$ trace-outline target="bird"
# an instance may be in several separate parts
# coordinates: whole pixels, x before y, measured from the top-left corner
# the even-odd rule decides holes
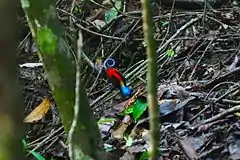
[[[110,83],[111,83],[117,88],[120,90],[123,96],[129,96],[133,93],[132,92],[131,88],[126,85],[126,83],[125,79],[121,73],[116,68],[110,67],[108,68],[106,68],[106,75]]]

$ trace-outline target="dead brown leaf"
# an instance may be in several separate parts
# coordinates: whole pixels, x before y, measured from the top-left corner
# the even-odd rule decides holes
[[[132,122],[133,122],[131,117],[129,115],[125,115],[125,116],[118,128],[118,129],[113,131],[112,133],[112,137],[115,139],[122,140],[124,138],[124,134],[128,126],[132,124]]]
[[[46,114],[50,108],[51,107],[51,103],[49,99],[48,98],[44,98],[44,99],[41,104],[36,107],[32,112],[25,117],[24,122],[25,123],[34,123],[32,122],[37,121],[43,118]]]

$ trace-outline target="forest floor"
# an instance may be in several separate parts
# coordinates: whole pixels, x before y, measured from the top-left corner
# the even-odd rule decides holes
[[[184,4],[178,0],[173,7],[172,3],[161,5],[153,1],[154,37],[157,45],[158,71],[158,91],[159,115],[161,127],[160,152],[162,160],[182,160],[191,159],[215,160],[228,159],[235,160],[240,159],[240,39],[240,3],[236,1],[229,1],[223,4],[222,1],[212,1],[204,7],[204,0],[201,4],[190,1]],[[146,159],[149,146],[149,123],[146,96],[146,47],[143,37],[141,14],[141,1],[131,0],[123,4],[115,0],[115,8],[111,2],[98,3],[94,1],[88,2],[84,5],[77,1],[73,4],[60,0],[56,5],[60,20],[66,28],[66,35],[69,39],[69,48],[76,40],[69,38],[75,34],[77,28],[81,28],[84,36],[84,42],[83,51],[96,66],[108,57],[114,57],[118,62],[116,68],[121,71],[126,78],[128,84],[133,90],[133,95],[128,98],[122,97],[119,91],[110,89],[106,78],[92,71],[92,67],[87,64],[82,74],[82,81],[85,82],[87,94],[102,134],[102,138],[107,151],[116,155],[117,159],[125,160],[140,159]],[[40,154],[48,160],[53,159],[57,160],[68,159],[68,155],[66,142],[67,136],[64,132],[56,105],[46,79],[42,65],[37,56],[37,48],[32,38],[23,15],[19,20],[23,31],[19,41],[18,54],[20,69],[20,78],[23,89],[26,116],[42,103],[47,103],[46,99],[50,100],[51,104],[49,109],[39,121],[30,123],[25,140],[27,150],[33,150]],[[36,159],[30,153],[26,159]]]

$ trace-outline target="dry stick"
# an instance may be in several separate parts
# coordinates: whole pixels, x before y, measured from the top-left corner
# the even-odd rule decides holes
[[[144,60],[141,60],[137,62],[134,64],[124,72],[123,72],[124,75],[126,75],[126,79],[129,76],[129,74],[131,74],[131,72],[130,73],[127,72],[131,71],[133,68],[135,68],[140,65],[139,64],[141,64]],[[127,73],[128,73],[128,74]],[[127,75],[126,74],[127,74]]]
[[[61,130],[65,128],[62,126],[61,127],[57,129],[57,130],[52,132],[42,141],[40,142],[42,143],[40,143],[33,149],[30,151],[34,151],[38,149],[39,148],[50,139]],[[32,153],[28,153],[27,156],[28,156]]]
[[[184,25],[179,29],[178,29],[174,35],[168,40],[166,41],[164,45],[160,46],[159,47],[157,51],[157,53],[158,53],[164,50],[172,40],[178,36],[181,32],[194,23],[199,20],[202,16],[201,14],[200,16],[191,20]]]
[[[204,0],[204,7],[203,18],[202,25],[204,29],[205,27],[205,23],[206,15],[207,11],[206,13],[207,7],[207,0]]]
[[[110,36],[96,32],[88,29],[84,27],[80,24],[76,24],[79,28],[87,32],[91,33],[95,35],[99,35],[98,36],[111,39],[118,40],[122,41],[124,39],[122,38],[111,36]]]
[[[207,15],[206,14],[206,18],[207,18],[220,24],[225,28],[225,26],[227,26],[234,31],[236,31],[233,27],[226,24],[214,18]]]
[[[209,92],[204,99],[205,100],[210,99],[208,98],[213,91],[215,89],[220,86],[224,84],[234,84],[234,86],[240,86],[239,84],[232,82],[224,82],[220,83],[213,87]],[[209,105],[207,106],[199,112],[193,117],[188,121],[191,122],[194,120],[200,115],[212,106]],[[216,98],[214,99],[214,103],[216,103],[224,97],[233,92],[234,91],[236,90],[231,90],[229,91],[228,91],[223,95],[218,98]]]
[[[205,100],[207,100],[210,95],[214,90],[215,89],[220,86],[223,85],[228,84],[239,85],[237,83],[233,82],[222,82],[218,84],[213,87],[208,93],[204,99]]]
[[[59,137],[56,137],[52,138],[52,141],[49,145],[44,148],[47,152],[50,148],[50,146],[51,148],[53,144],[57,142],[58,139],[59,141]]]
[[[194,125],[191,127],[190,128],[194,130],[198,128],[200,125],[206,124],[217,120],[226,116],[235,112],[236,112],[240,111],[240,105],[236,105],[238,106],[233,107],[222,112],[214,116],[199,123],[195,125]]]
[[[25,37],[19,44],[16,50],[16,51],[21,52],[18,50],[20,50],[25,42],[31,34],[31,32],[28,32],[28,33]],[[17,57],[19,54],[21,53],[17,53]]]
[[[214,147],[213,148],[202,153],[201,152],[200,159],[205,159],[206,156],[211,155],[213,154],[211,153],[216,153],[220,150],[223,150],[225,148],[225,144],[222,144],[222,145]]]
[[[96,5],[102,8],[107,9],[109,9],[103,5],[102,5],[97,2],[93,0],[91,0],[89,1]]]
[[[214,101],[215,103],[221,100],[226,96],[234,92],[239,90],[239,84],[238,87],[233,86],[231,89],[232,90],[228,90],[222,95]]]
[[[204,108],[194,116],[188,121],[191,122],[193,121],[204,112],[210,108],[212,106],[210,105],[206,105],[208,106],[204,106],[206,107]]]
[[[28,143],[26,147],[27,148],[33,148],[35,146],[41,141],[47,137],[49,136],[47,135],[43,135],[43,136],[37,139],[33,140],[33,141]]]
[[[97,103],[103,99],[101,98],[103,98],[110,93],[110,89],[109,91],[107,91],[96,99],[90,103],[90,106],[92,106],[96,104]],[[97,107],[92,108],[94,109]]]
[[[240,72],[240,67],[238,67],[233,70],[232,71],[220,76],[220,77],[217,78],[208,82],[202,87],[207,88],[209,88],[213,85],[217,83],[219,83],[224,80],[228,77],[228,78],[232,76],[236,73]]]
[[[192,52],[192,51],[194,47],[192,47],[189,53],[191,53],[189,56],[187,56],[183,63],[180,65],[179,66],[177,69],[176,74],[177,72],[190,58],[197,52],[199,48],[203,46],[205,43],[205,41],[208,41],[206,39]],[[185,67],[181,74],[179,78],[180,79],[182,79],[183,76],[186,71],[187,67],[186,69]],[[202,38],[201,38],[197,41],[199,42]],[[196,45],[198,43],[195,43],[195,47]]]
[[[148,99],[149,107],[148,107],[150,118],[151,141],[151,145],[150,158],[152,160],[157,160],[159,156],[159,152],[158,149],[160,136],[159,127],[158,109],[157,92],[157,65],[156,46],[155,42],[156,43],[154,39],[152,13],[151,6],[151,2],[148,0],[141,0],[143,9],[142,13],[144,36],[147,47],[146,50],[147,50],[148,68],[148,86],[147,84],[148,90]]]
[[[222,99],[222,102],[225,103],[232,105],[240,105],[240,101],[233,100],[227,99]],[[215,101],[218,99],[216,98],[210,98],[210,100]]]
[[[169,22],[171,22],[172,18],[172,16],[175,4],[175,0],[173,0],[171,11],[169,15]],[[170,29],[171,23],[169,23],[166,33],[161,44],[160,43],[160,47],[164,42],[168,34]]]
[[[197,67],[206,53],[207,51],[210,47],[215,39],[212,39],[209,43],[207,47],[205,49],[198,61],[195,66],[189,78],[189,80],[192,80],[193,75],[195,72],[197,68]]]
[[[76,0],[73,0],[71,6],[70,14],[72,14],[74,10],[76,2]],[[69,15],[70,23],[71,28],[73,25],[74,19],[70,16]]]

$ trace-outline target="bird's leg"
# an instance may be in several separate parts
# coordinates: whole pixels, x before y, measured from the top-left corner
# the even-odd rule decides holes
[[[110,90],[111,91],[115,89],[115,86],[111,83],[110,82],[107,86],[107,90]]]

